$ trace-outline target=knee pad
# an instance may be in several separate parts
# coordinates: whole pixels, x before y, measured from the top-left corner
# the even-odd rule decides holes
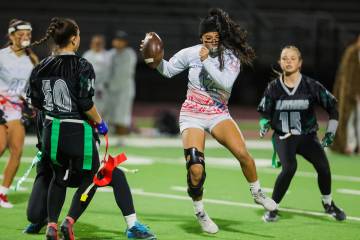
[[[197,198],[202,196],[203,194],[203,187],[206,177],[204,154],[193,147],[193,148],[184,149],[184,151],[186,162],[187,174],[188,194],[192,199]],[[190,169],[192,165],[196,165],[194,164],[200,164],[203,166],[203,170],[200,182],[195,186],[192,184],[191,179]]]

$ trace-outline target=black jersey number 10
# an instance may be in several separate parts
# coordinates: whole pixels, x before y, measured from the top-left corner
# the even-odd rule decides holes
[[[47,110],[49,111],[53,111],[55,106],[58,111],[63,112],[71,112],[72,107],[70,94],[67,85],[65,81],[61,79],[57,79],[53,85],[53,89],[51,86],[51,80],[43,80],[42,83],[42,89],[44,96],[44,103],[43,107]]]

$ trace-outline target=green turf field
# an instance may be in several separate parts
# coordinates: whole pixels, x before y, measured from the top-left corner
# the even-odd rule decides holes
[[[265,223],[260,219],[264,211],[253,203],[247,184],[240,169],[227,151],[221,148],[210,148],[206,150],[206,156],[208,160],[205,198],[207,211],[221,229],[217,235],[207,235],[202,233],[193,214],[192,204],[185,192],[186,180],[181,148],[164,146],[148,148],[135,147],[111,148],[112,154],[123,150],[128,154],[129,159],[126,165],[130,168],[137,168],[141,171],[134,175],[129,174],[128,179],[133,190],[135,205],[139,219],[151,227],[160,239],[171,239],[175,240],[190,239],[286,239],[320,239],[324,240],[339,239],[360,239],[360,157],[345,157],[329,153],[333,177],[333,196],[337,204],[344,209],[350,218],[344,222],[337,222],[331,218],[322,215],[322,208],[316,178],[310,164],[299,158],[298,174],[293,181],[289,191],[281,205],[282,209],[280,221],[275,223]],[[101,239],[126,239],[124,235],[125,225],[123,218],[115,203],[111,189],[105,189],[111,191],[98,191],[88,209],[75,226],[75,233],[78,240]],[[0,240],[44,239],[44,235],[27,236],[22,233],[22,229],[26,226],[27,222],[25,214],[27,201],[32,184],[31,181],[23,183],[24,190],[16,193],[11,192],[10,199],[16,206],[12,209],[0,209],[1,222],[0,227]],[[267,161],[260,160],[258,170],[262,187],[272,189],[278,169],[273,169],[267,166],[259,167]],[[34,147],[26,146],[23,161],[18,176],[23,174],[35,152]],[[249,150],[256,159],[270,159],[272,153],[271,149],[255,149]],[[69,190],[61,219],[61,221],[68,208],[72,191]],[[0,159],[0,169],[4,166],[5,158]],[[351,194],[345,194],[350,190],[358,190]],[[30,177],[34,177],[34,171]]]

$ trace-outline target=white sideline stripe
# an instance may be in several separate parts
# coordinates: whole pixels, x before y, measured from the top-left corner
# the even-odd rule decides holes
[[[142,190],[134,190],[131,192],[135,195],[154,197],[161,198],[169,199],[182,200],[189,201],[192,199],[188,198],[190,197],[177,195],[160,193],[150,192],[146,192]],[[235,206],[249,208],[253,208],[262,209],[263,207],[259,205],[253,204],[243,203],[224,200],[210,199],[203,199],[204,202],[219,205],[231,206]],[[314,216],[319,216],[323,217],[324,216],[333,218],[328,214],[318,212],[302,210],[289,208],[279,208],[280,211],[295,213]],[[349,220],[360,221],[360,217],[347,216],[347,220]]]
[[[337,189],[336,191],[339,193],[353,195],[360,195],[360,190],[346,189]]]
[[[170,138],[153,138],[135,137],[119,138],[115,136],[110,136],[110,143],[109,141],[110,146],[117,146],[120,141],[124,146],[140,147],[144,148],[161,147],[178,147],[182,148],[182,142],[180,137]],[[246,143],[247,147],[251,149],[255,148],[258,149],[272,149],[272,145],[271,141],[255,140],[247,140]],[[206,139],[206,148],[224,148],[215,140],[211,138]],[[26,136],[25,141],[25,145],[31,145],[35,146],[37,143],[37,138],[34,136]]]

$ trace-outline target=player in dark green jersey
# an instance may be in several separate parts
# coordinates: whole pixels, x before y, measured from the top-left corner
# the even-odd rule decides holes
[[[345,220],[346,216],[344,212],[333,203],[331,195],[331,174],[328,160],[325,153],[324,148],[330,145],[333,141],[338,123],[337,99],[320,83],[300,73],[302,62],[301,53],[297,47],[293,46],[287,46],[282,50],[279,62],[282,72],[279,77],[268,84],[263,97],[258,107],[261,116],[260,123],[260,135],[262,138],[271,127],[274,131],[273,139],[275,150],[278,155],[282,169],[276,180],[272,196],[275,202],[279,204],[283,198],[297,169],[296,153],[302,156],[313,165],[318,175],[318,184],[322,197],[322,204],[326,213],[330,214],[336,219],[340,221]],[[315,113],[315,105],[320,105],[329,114],[329,121],[325,135],[321,142],[319,140],[317,136],[318,125]],[[278,210],[266,212],[263,219],[268,222],[278,220]]]

